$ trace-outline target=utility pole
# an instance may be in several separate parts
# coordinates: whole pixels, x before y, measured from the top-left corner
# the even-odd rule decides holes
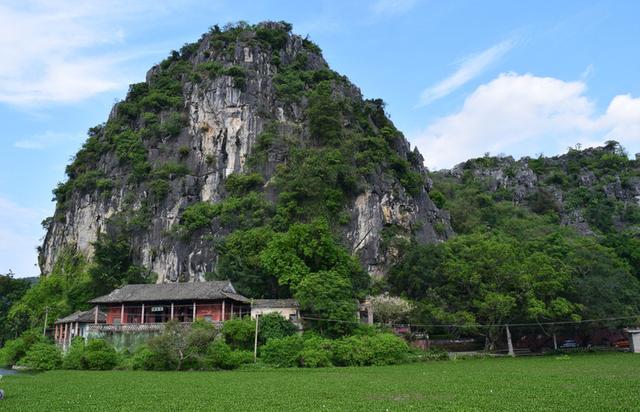
[[[43,330],[43,337],[47,336],[46,335],[46,333],[48,318],[48,314],[49,308],[47,305],[45,308],[45,316]]]
[[[260,314],[256,314],[256,323],[254,341],[254,363],[258,362],[257,361],[257,352],[258,342],[259,322],[259,318]]]
[[[506,325],[506,331],[508,347],[508,355],[513,357],[514,356],[515,356],[512,340],[511,334],[510,332],[509,325]]]

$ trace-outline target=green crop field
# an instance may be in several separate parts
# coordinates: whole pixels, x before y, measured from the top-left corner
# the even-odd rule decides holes
[[[451,410],[579,410],[583,411],[636,410],[640,407],[640,355],[619,353],[611,354],[533,357],[510,359],[483,359],[431,362],[381,367],[267,370],[244,370],[229,372],[138,372],[120,371],[98,372],[57,371],[31,375],[6,376],[0,383],[7,393],[5,401],[0,401],[0,410],[41,411],[81,410],[86,411],[133,411],[144,410],[161,411],[194,410],[254,411],[277,410],[346,410],[381,411],[442,409]]]

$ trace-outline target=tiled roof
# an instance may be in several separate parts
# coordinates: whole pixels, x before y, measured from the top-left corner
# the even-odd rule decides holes
[[[94,323],[95,319],[95,308],[87,311],[78,311],[72,314],[60,319],[56,320],[55,324],[66,323],[73,323],[77,322],[82,323]],[[102,312],[98,312],[98,322],[102,323],[106,322],[106,314]]]
[[[254,299],[252,302],[252,308],[260,309],[271,308],[298,308],[299,304],[297,300],[293,299]]]
[[[90,303],[104,304],[109,303],[140,302],[195,300],[229,299],[249,304],[250,300],[236,292],[232,284],[228,281],[210,281],[208,282],[182,282],[158,284],[131,284],[115,290],[107,295],[96,298],[90,301]]]

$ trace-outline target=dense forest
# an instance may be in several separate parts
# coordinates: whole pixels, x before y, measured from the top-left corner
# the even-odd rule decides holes
[[[410,316],[413,323],[462,325],[460,328],[447,328],[449,333],[485,332],[493,341],[502,328],[474,330],[476,324],[530,323],[634,316],[640,314],[640,239],[638,232],[640,209],[636,196],[640,173],[639,161],[630,159],[617,142],[611,141],[601,148],[580,150],[572,148],[566,155],[550,158],[526,158],[516,162],[512,158],[486,157],[470,160],[451,170],[432,173],[434,184],[431,195],[438,205],[451,212],[451,223],[458,236],[444,243],[420,245],[415,243],[406,249],[403,259],[391,272],[385,287],[416,302],[416,308]],[[590,326],[634,323],[632,318],[618,322],[594,323]],[[569,219],[577,215],[586,217],[578,221]]]

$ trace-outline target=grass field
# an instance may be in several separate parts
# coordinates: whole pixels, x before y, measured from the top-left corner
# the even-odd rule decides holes
[[[640,406],[640,355],[618,353],[610,354],[464,360],[421,363],[396,366],[352,368],[265,370],[244,370],[229,372],[139,372],[117,371],[101,372],[57,371],[31,375],[17,375],[5,377],[0,384],[6,391],[6,399],[0,402],[0,410],[39,411],[81,410],[86,411],[133,411],[222,410],[226,411],[305,410],[365,410],[369,411],[426,410],[577,410],[585,411],[638,410]]]

